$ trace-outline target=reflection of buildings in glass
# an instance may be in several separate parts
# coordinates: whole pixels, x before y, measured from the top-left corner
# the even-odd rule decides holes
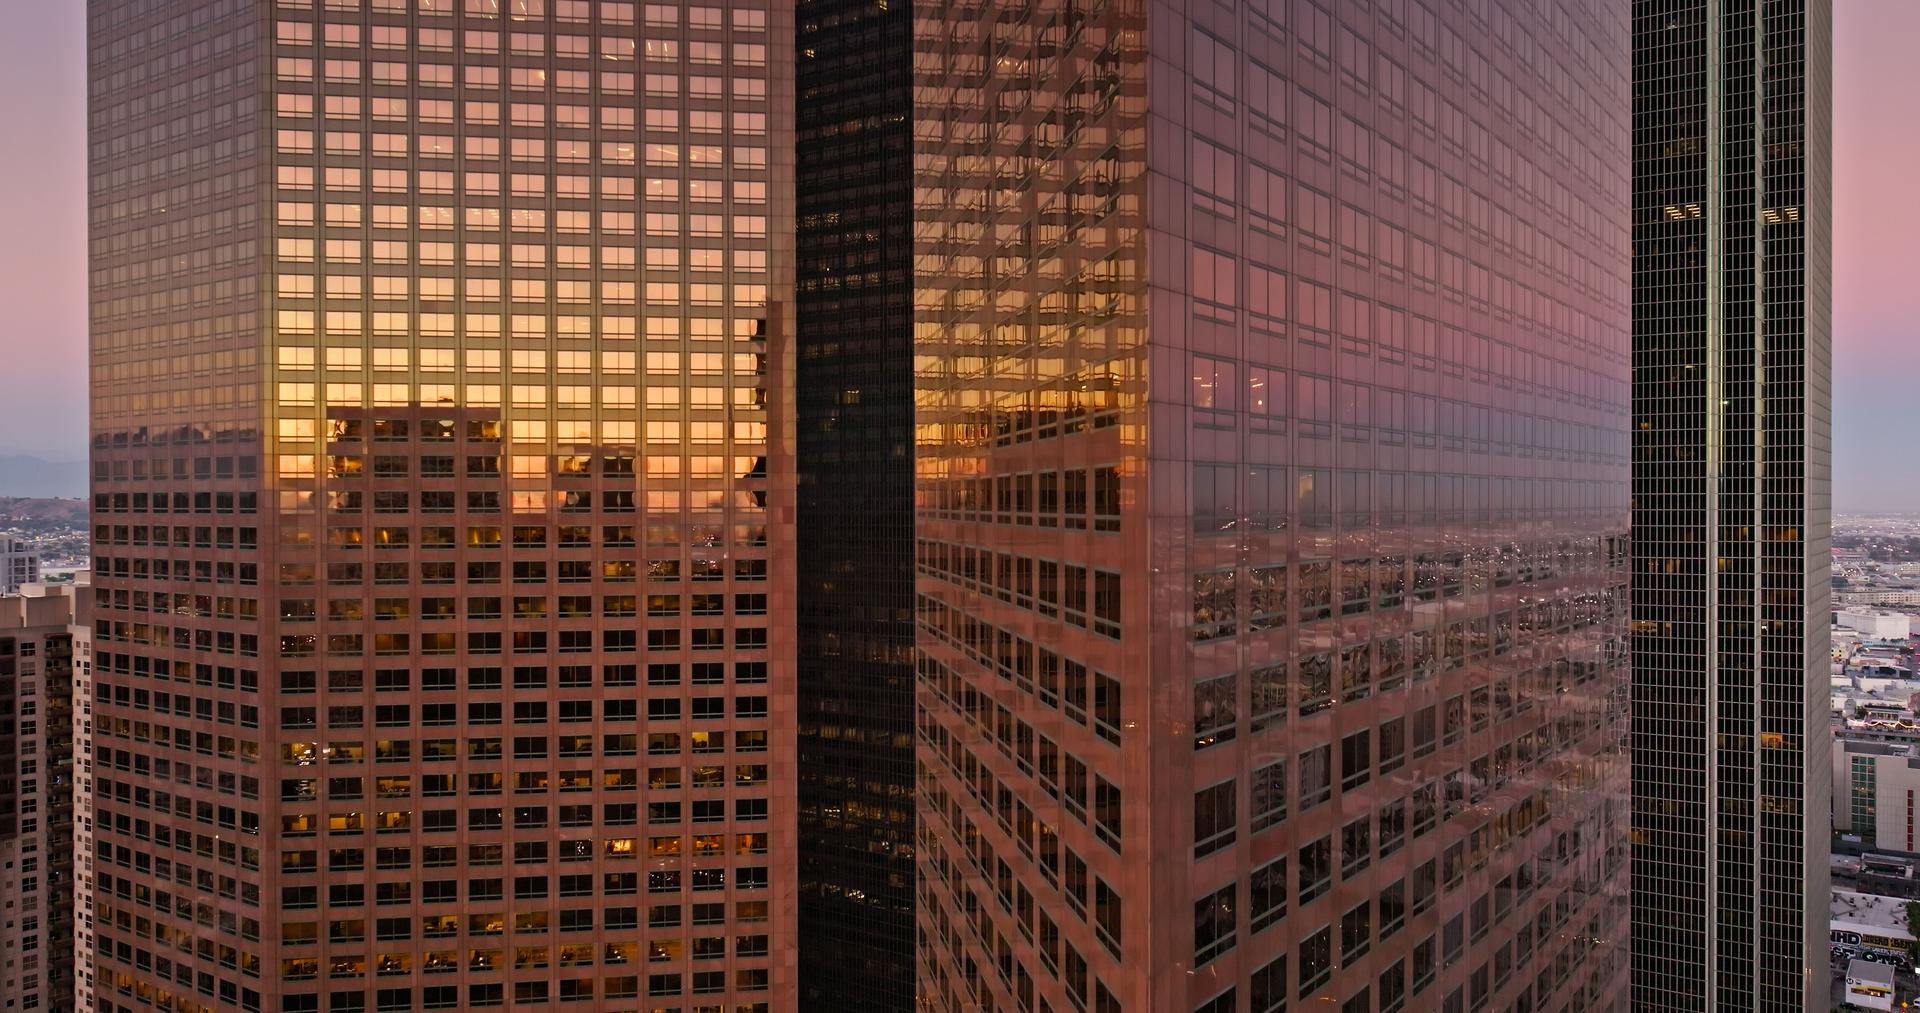
[[[1625,991],[1625,596],[1628,334],[1625,246],[1627,33],[1623,12],[1601,3],[1564,4],[1551,25],[1532,4],[1497,2],[1435,18],[1420,5],[946,6],[916,10],[917,419],[922,991],[937,1003],[1224,1011],[1328,1000],[1350,1010],[1601,1006]]]
[[[1797,1],[1754,7],[1678,2],[1634,23],[1634,176],[1633,682],[1634,702],[1633,1001],[1636,1008],[1802,1010],[1827,1001],[1823,958],[1831,756],[1828,685],[1830,405],[1829,263],[1831,3]]]
[[[797,221],[796,371],[798,739],[800,813],[801,1006],[856,1013],[914,1008],[914,754],[913,593],[911,9],[905,2],[810,0],[798,6],[796,197]]]
[[[775,5],[352,2],[197,0],[164,6],[107,1],[92,11],[96,677],[97,991],[196,1009],[414,1009],[572,1001],[608,1008],[704,1001],[746,1011],[790,1007],[794,981],[774,952],[792,942],[791,733],[791,456],[786,426],[792,262],[790,14]]]

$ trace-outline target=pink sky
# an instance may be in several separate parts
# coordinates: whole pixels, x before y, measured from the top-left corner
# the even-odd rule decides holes
[[[1920,61],[1913,56],[1912,40],[1920,37],[1920,5],[1908,0],[1833,0],[1835,9],[1835,508],[1842,511],[1889,510],[1920,512],[1920,458],[1913,449],[1920,432],[1920,276],[1920,201],[1913,198],[1920,161]],[[0,238],[0,358],[7,370],[0,384],[0,454],[24,452],[53,459],[79,459],[85,455],[85,374],[84,3],[79,0],[45,0],[10,5],[7,31],[0,34],[0,196],[7,206]]]
[[[1835,238],[1834,265],[1835,509],[1843,511],[1881,510],[1920,513],[1920,453],[1916,453],[1920,374],[1920,205],[1914,198],[1920,160],[1920,62],[1915,59],[1911,41],[1920,37],[1920,5],[1907,0],[1835,0]]]

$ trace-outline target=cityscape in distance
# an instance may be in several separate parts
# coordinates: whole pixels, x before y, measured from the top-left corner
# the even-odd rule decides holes
[[[11,389],[0,423],[0,1007],[60,1013],[365,1013],[502,1008],[619,1012],[1525,1013],[1906,1010],[1920,1000],[1920,483],[1901,454],[1912,424],[1894,389],[1912,315],[1884,274],[1915,255],[1860,207],[1889,202],[1909,10],[1882,0],[339,0],[83,0],[25,12],[0,65],[56,84],[0,90],[0,188],[27,227],[0,241]]]

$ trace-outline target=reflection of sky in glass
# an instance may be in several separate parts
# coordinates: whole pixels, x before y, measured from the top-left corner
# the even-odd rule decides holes
[[[1416,39],[1419,25],[1395,28],[1390,5],[1178,5],[1124,0],[1049,24],[1018,0],[916,8],[918,510],[923,808],[920,914],[932,981],[961,981],[978,964],[1031,968],[1032,990],[1055,1008],[1274,1009],[1281,998],[1438,1009],[1428,952],[1404,929],[1442,892],[1433,879],[1567,897],[1594,943],[1571,982],[1608,962],[1625,928],[1590,883],[1562,895],[1570,868],[1624,875],[1590,855],[1626,808],[1620,713],[1627,521],[1626,109],[1581,122],[1571,110],[1625,93],[1628,53],[1606,54],[1555,81],[1554,97],[1452,7],[1423,29],[1450,61],[1484,74],[1491,65],[1510,96],[1583,134],[1556,152],[1475,107],[1465,73],[1447,78],[1388,38]],[[1555,944],[1493,951],[1528,935],[1530,902],[1486,901],[1446,886],[1442,918],[1469,908],[1481,929],[1450,959],[1532,984]],[[1013,1007],[1027,980],[980,975],[974,1001]],[[1494,24],[1542,32],[1525,0],[1486,3]],[[1555,834],[1571,850],[1558,871],[1535,866],[1530,845]],[[1191,933],[1152,926],[1164,907],[1194,912]],[[975,905],[968,858],[1003,898]],[[1017,924],[1034,895],[1046,921],[1036,937]],[[1260,12],[1285,10],[1284,42]],[[1542,1008],[1563,1004],[1541,974]]]

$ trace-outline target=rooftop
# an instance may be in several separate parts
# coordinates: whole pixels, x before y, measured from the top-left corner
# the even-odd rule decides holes
[[[1871,985],[1877,985],[1890,990],[1894,987],[1895,969],[1893,965],[1857,958],[1849,961],[1847,976],[1850,981]]]
[[[1905,907],[1907,902],[1899,898],[1836,889],[1831,892],[1830,921],[1833,928],[1868,932],[1898,940],[1911,940],[1915,937],[1908,931]]]
[[[1859,739],[1843,736],[1836,740],[1846,753],[1855,754],[1912,757],[1919,746],[1909,742],[1893,742]]]
[[[50,627],[65,627],[73,622],[73,585],[59,585],[25,584],[20,594],[0,596],[0,629],[15,630]]]

